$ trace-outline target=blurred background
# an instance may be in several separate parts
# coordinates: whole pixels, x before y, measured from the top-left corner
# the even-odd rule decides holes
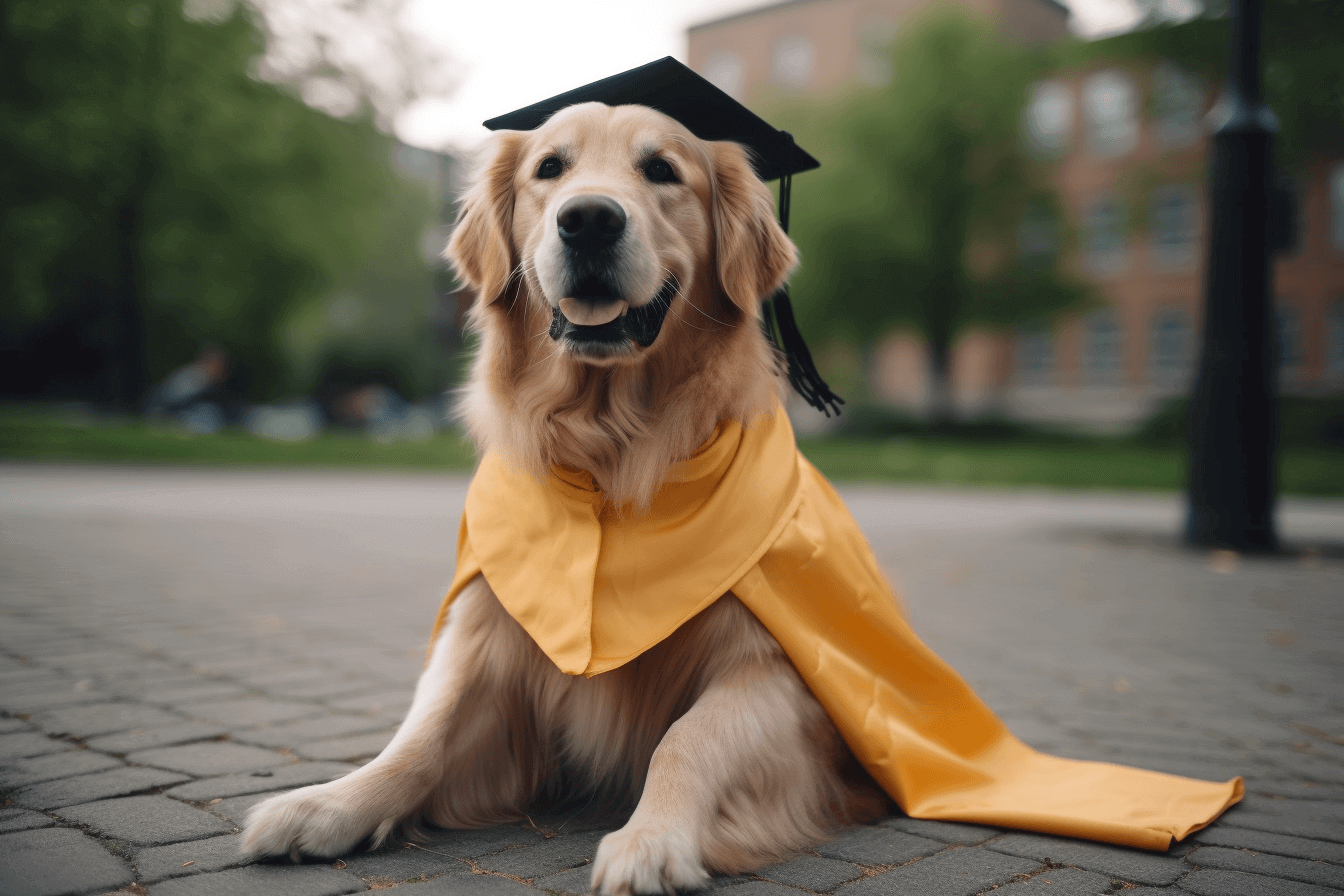
[[[0,17],[0,457],[231,464],[470,468],[472,453],[444,415],[469,353],[451,274],[440,259],[486,118],[664,55],[674,55],[800,141],[823,165],[795,181],[792,229],[805,261],[793,281],[794,304],[823,374],[849,402],[839,419],[795,409],[806,452],[830,476],[904,481],[1176,490],[1185,482],[1185,403],[1198,359],[1207,216],[1208,124],[1225,79],[1229,18],[1219,0],[719,0],[464,4],[426,0],[8,0]],[[1273,278],[1281,403],[1279,482],[1286,493],[1344,496],[1344,3],[1331,0],[1265,0],[1266,98],[1278,117]]]

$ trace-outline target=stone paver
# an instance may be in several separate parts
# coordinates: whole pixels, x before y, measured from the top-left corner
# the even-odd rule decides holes
[[[284,788],[293,788],[310,784],[328,782],[353,770],[357,766],[341,763],[313,762],[260,770],[255,772],[234,774],[205,778],[175,787],[168,791],[168,795],[182,800],[204,800],[223,798]]]
[[[430,831],[426,840],[322,862],[241,865],[235,830],[253,805],[274,793],[343,775],[383,748],[407,708],[434,610],[450,576],[464,478],[17,467],[0,464],[0,797],[0,892],[105,894],[134,881],[154,895],[323,896],[391,887],[410,896],[521,896],[537,892],[587,893],[596,845],[619,819],[568,813],[533,816],[536,822],[465,831]],[[1005,492],[962,492],[847,486],[841,492],[903,595],[913,624],[1028,744],[1064,755],[1121,762],[1210,778],[1246,775],[1248,799],[1224,819],[1163,855],[982,826],[893,817],[843,832],[806,855],[738,877],[714,877],[709,890],[739,895],[974,896],[990,891],[1008,896],[1319,896],[1344,892],[1344,700],[1338,696],[1344,638],[1344,502],[1284,502],[1283,537],[1324,547],[1308,560],[1243,558],[1231,568],[1174,546],[1182,509],[1174,498]]]
[[[1344,823],[1323,819],[1301,818],[1245,811],[1241,812],[1231,812],[1225,823],[1229,826],[1312,839],[1325,840],[1344,844]]]
[[[976,848],[950,849],[950,850],[847,885],[836,891],[839,896],[887,896],[898,893],[917,893],[921,896],[971,896],[1038,870],[1042,864],[1033,860],[1009,856]]]
[[[1181,860],[1140,850],[1115,847],[1083,841],[1029,834],[1012,833],[1003,836],[987,844],[988,848],[998,852],[1031,858],[1039,861],[1074,866],[1142,884],[1165,885],[1175,882],[1188,868]]]
[[[128,864],[109,853],[97,840],[73,830],[51,828],[0,835],[0,893],[27,896],[62,896],[112,890],[135,881]]]
[[[1213,847],[1206,847],[1194,851],[1187,858],[1187,862],[1200,867],[1244,872],[1263,876],[1280,878],[1344,890],[1344,866],[1317,861],[1260,854],[1251,851]]]
[[[196,722],[183,722],[158,728],[135,729],[90,739],[87,743],[90,748],[110,753],[125,754],[141,750],[170,746],[218,737],[228,732],[224,727]]]
[[[0,761],[5,761],[71,750],[74,745],[67,741],[53,738],[39,732],[16,732],[0,736]]]
[[[248,864],[239,851],[239,835],[225,835],[204,839],[139,849],[134,853],[134,863],[138,873],[138,879],[144,883],[152,883],[173,877],[187,876],[223,870]]]
[[[376,851],[355,854],[343,859],[351,872],[366,880],[405,881],[430,878],[446,874],[471,874],[471,868],[465,860],[453,857],[437,845],[427,842],[423,844],[391,844]]]
[[[121,761],[109,756],[88,750],[76,750],[15,761],[0,769],[0,787],[10,788],[19,787],[72,776],[102,771],[124,765]]]
[[[902,816],[885,819],[880,824],[910,834],[945,843],[952,843],[964,845],[977,845],[1003,832],[1002,829],[966,824],[915,819]]]
[[[321,715],[323,710],[316,704],[258,698],[241,699],[197,704],[184,710],[196,718],[236,728],[281,722]]]
[[[297,746],[294,751],[306,758],[317,760],[356,760],[362,758],[376,756],[391,740],[395,732],[395,727],[389,727],[379,732],[349,737],[314,741]]]
[[[724,892],[733,894],[733,896],[797,896],[798,890],[772,881],[750,880],[744,883],[729,883],[724,888]]]
[[[408,896],[537,896],[539,891],[506,877],[482,874],[470,874],[465,876],[453,875],[445,875],[423,884],[414,884],[406,891]]]
[[[502,825],[493,827],[462,830],[448,830],[437,832],[437,836],[429,840],[426,845],[443,853],[465,859],[476,859],[509,849],[530,847],[543,841],[543,836],[535,830],[523,825]]]
[[[1344,866],[1344,844],[1313,840],[1246,829],[1233,828],[1222,825],[1215,825],[1198,833],[1195,837],[1196,843],[1249,850],[1264,853],[1329,862]]]
[[[557,836],[532,846],[508,850],[476,859],[476,865],[483,870],[519,877],[531,878],[590,864],[601,836],[601,832],[591,832],[582,834]]]
[[[187,684],[174,687],[153,689],[142,694],[139,699],[149,703],[171,706],[183,709],[209,701],[214,701],[243,696],[249,690],[245,686],[234,684],[224,684],[208,682],[199,684]]]
[[[236,896],[240,894],[274,894],[278,896],[334,896],[367,890],[367,884],[351,874],[325,867],[276,865],[255,865],[236,869],[168,880],[153,886],[149,896]]]
[[[182,718],[159,708],[124,702],[115,702],[62,708],[36,714],[32,719],[47,732],[53,735],[66,735],[85,738],[136,728],[163,726],[183,722]]]
[[[760,869],[754,873],[759,876],[789,886],[817,892],[830,892],[840,885],[857,879],[863,875],[863,869],[854,863],[817,856],[804,855],[792,861]]]
[[[392,717],[400,721],[411,704],[410,688],[402,687],[392,691],[381,691],[375,694],[327,701],[333,708],[344,711],[373,713],[383,717]]]
[[[1101,896],[1113,891],[1112,878],[1091,872],[1067,868],[1056,868],[1041,872],[1025,880],[1008,883],[993,892],[998,896]]]
[[[138,796],[83,804],[56,810],[62,819],[88,828],[112,839],[138,845],[159,845],[203,838],[233,832],[230,824],[208,813],[163,796]]]
[[[157,769],[124,767],[103,772],[46,782],[21,789],[14,793],[13,800],[20,805],[43,810],[52,809],[114,797],[139,793],[187,780],[187,776]]]
[[[290,762],[287,758],[273,751],[231,742],[208,742],[203,743],[138,751],[127,756],[128,761],[144,765],[158,767],[194,775],[229,774],[267,769]]]
[[[833,841],[818,846],[816,851],[823,857],[873,866],[899,864],[936,853],[946,848],[945,844],[880,826],[872,827],[854,827],[841,832]]]
[[[353,734],[362,734],[387,728],[385,720],[364,716],[333,715],[270,726],[236,734],[236,740],[271,748],[292,747],[308,742],[340,737]]]
[[[5,833],[52,826],[56,822],[46,814],[23,809],[0,809],[0,833]]]
[[[24,713],[61,706],[96,703],[108,699],[110,695],[79,686],[75,683],[51,687],[21,686],[0,691],[0,710],[17,713]]]
[[[541,877],[533,881],[535,887],[548,893],[558,893],[564,896],[588,896],[591,892],[591,883],[592,869],[588,865]]]
[[[1232,871],[1218,870],[1198,870],[1181,881],[1180,889],[1201,896],[1338,896],[1339,891],[1309,884]]]
[[[356,679],[340,680],[324,675],[316,679],[271,686],[272,691],[280,696],[298,699],[311,698],[338,698],[364,694],[377,687],[377,683]]]

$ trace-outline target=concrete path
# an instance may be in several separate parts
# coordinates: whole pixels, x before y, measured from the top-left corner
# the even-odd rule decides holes
[[[0,466],[0,894],[335,894],[395,887],[409,895],[585,893],[595,844],[616,819],[537,818],[536,824],[437,834],[428,842],[319,864],[242,866],[236,853],[237,826],[249,806],[270,793],[342,774],[379,752],[404,712],[440,596],[449,580],[465,480],[455,477]],[[1181,508],[1177,498],[849,487],[841,489],[903,595],[915,625],[1029,744],[1063,755],[1110,760],[1211,779],[1245,775],[1251,795],[1220,822],[1163,855],[980,827],[891,819],[852,831],[787,864],[714,883],[738,896],[906,894],[910,896],[1096,896],[1103,893],[1235,896],[1339,894],[1344,879],[1344,502],[1287,501],[1279,520],[1286,538],[1306,551],[1291,560],[1188,554],[1175,546]]]

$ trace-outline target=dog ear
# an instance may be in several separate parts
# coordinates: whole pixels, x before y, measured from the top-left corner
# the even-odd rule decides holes
[[[474,184],[465,194],[453,233],[444,254],[452,264],[459,278],[475,291],[481,304],[489,305],[503,296],[515,265],[511,244],[514,197],[513,181],[518,160],[526,136],[522,132],[502,132],[496,136],[485,154],[485,161]]]
[[[770,189],[756,175],[742,147],[730,142],[711,143],[714,169],[712,213],[719,280],[725,293],[736,305],[753,318],[759,316],[760,305],[782,286],[797,262],[797,249],[776,221],[774,200]]]

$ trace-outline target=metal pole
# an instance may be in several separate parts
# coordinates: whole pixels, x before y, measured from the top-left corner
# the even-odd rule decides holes
[[[1210,241],[1205,276],[1203,350],[1191,405],[1188,510],[1185,537],[1189,545],[1255,552],[1274,551],[1277,547],[1274,518],[1277,433],[1276,336],[1270,290],[1271,146],[1278,122],[1260,96],[1260,36],[1261,0],[1230,0],[1232,35],[1230,82],[1212,116],[1216,117],[1210,191]]]

